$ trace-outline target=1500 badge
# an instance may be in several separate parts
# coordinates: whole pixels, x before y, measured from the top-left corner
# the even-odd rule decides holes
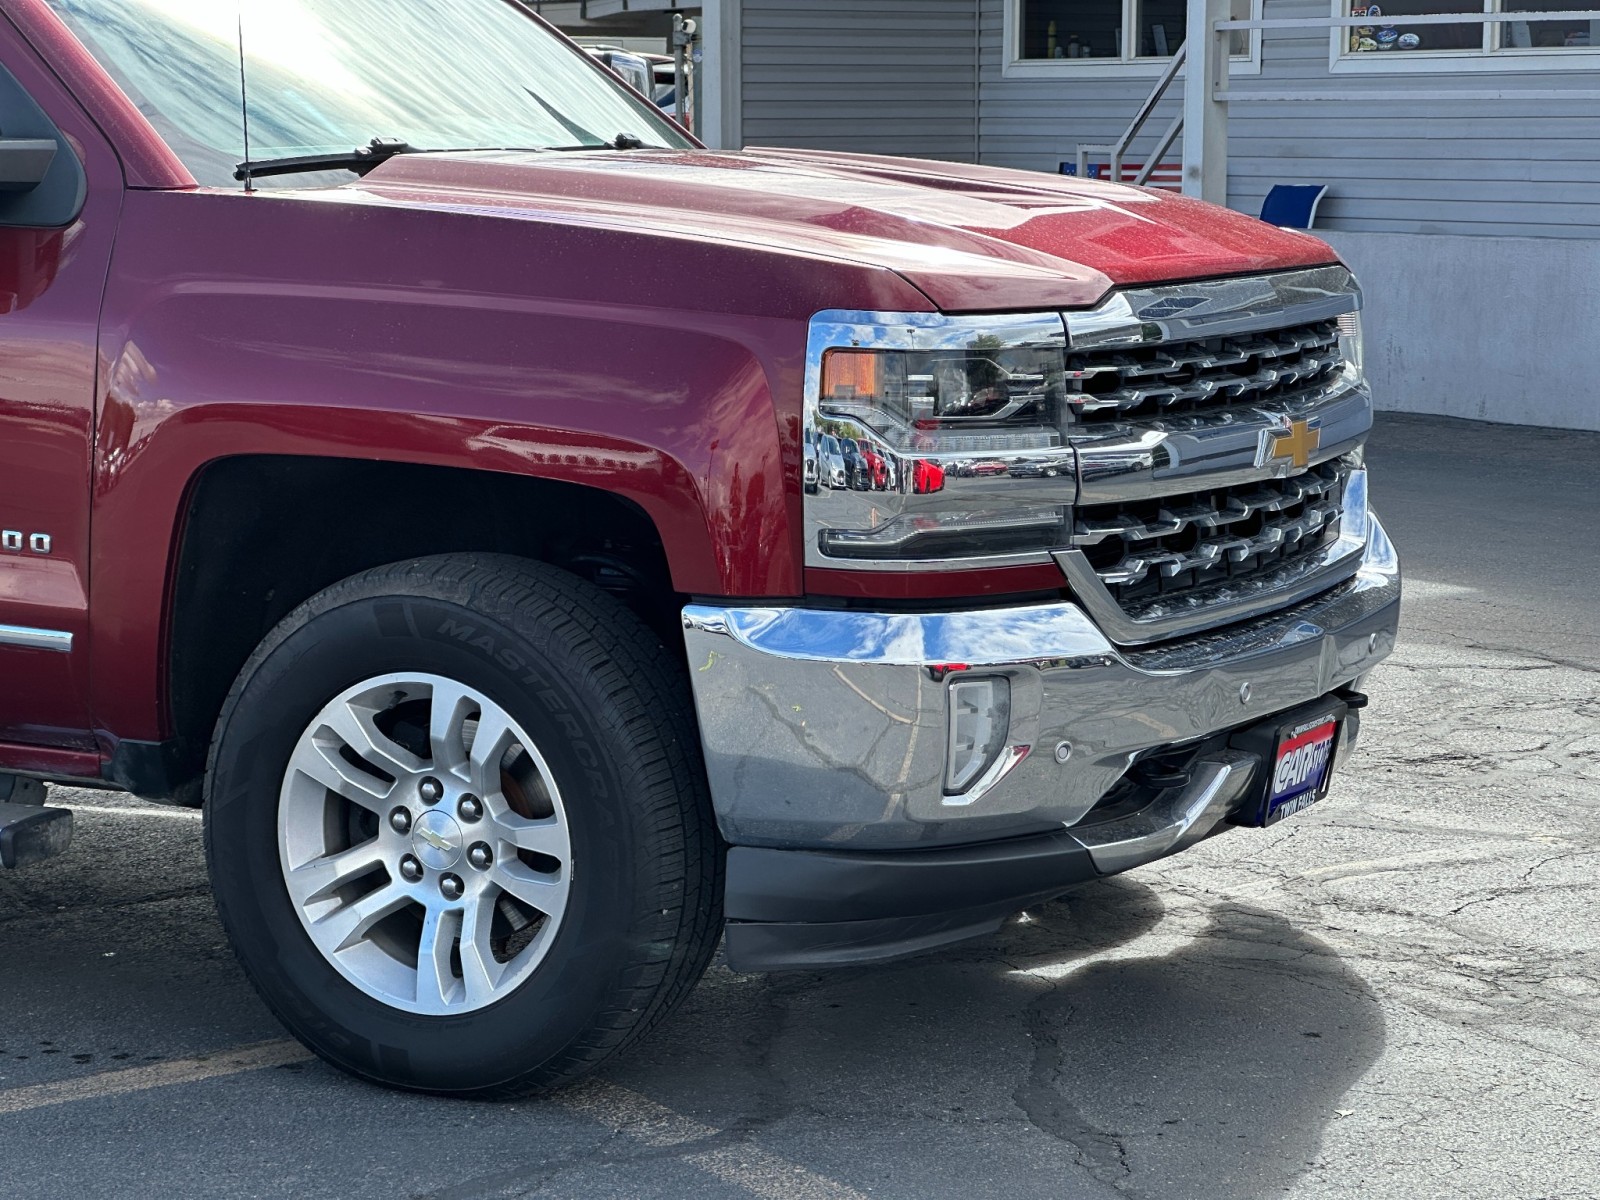
[[[21,531],[5,530],[0,532],[0,550],[13,553],[20,553],[26,550],[39,555],[50,555],[52,548],[52,538],[50,534],[44,533],[25,534]]]

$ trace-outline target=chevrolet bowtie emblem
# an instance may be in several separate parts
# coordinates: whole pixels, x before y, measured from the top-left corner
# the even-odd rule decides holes
[[[447,852],[455,849],[451,841],[428,827],[419,825],[416,831],[418,836],[436,849]]]
[[[1290,421],[1287,429],[1272,433],[1270,460],[1275,462],[1289,459],[1295,468],[1305,468],[1309,463],[1310,455],[1320,447],[1321,430],[1305,421]]]

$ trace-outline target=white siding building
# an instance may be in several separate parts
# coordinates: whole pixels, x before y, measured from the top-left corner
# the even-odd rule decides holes
[[[1465,0],[1380,0],[1384,10],[1364,28],[1299,28],[1238,32],[1228,85],[1227,204],[1255,214],[1273,183],[1327,184],[1315,227],[1356,269],[1368,295],[1369,365],[1382,406],[1569,428],[1600,429],[1600,391],[1592,381],[1600,338],[1600,7],[1600,0],[1480,0],[1484,13],[1506,14],[1499,22],[1405,24],[1405,16],[1464,12]],[[816,147],[969,161],[1051,173],[1075,162],[1078,145],[1115,142],[1185,37],[1185,0],[707,0],[699,7],[706,39],[706,135],[713,144]],[[1233,1],[1235,18],[1348,18],[1352,0]],[[569,0],[601,21],[673,7],[669,0]],[[1137,164],[1183,103],[1181,79],[1128,152]],[[1182,160],[1181,140],[1162,161]],[[1558,14],[1530,22],[1519,13]]]

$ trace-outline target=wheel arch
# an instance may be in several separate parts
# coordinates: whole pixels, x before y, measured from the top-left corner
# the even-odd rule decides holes
[[[261,639],[294,608],[328,586],[368,568],[435,554],[468,551],[508,554],[560,566],[617,596],[643,619],[674,653],[682,654],[677,629],[684,596],[674,588],[666,549],[656,524],[640,505],[612,492],[549,478],[416,463],[313,456],[250,454],[217,459],[205,465],[188,483],[175,535],[160,649],[160,692],[168,735],[162,742],[120,742],[107,772],[116,783],[153,798],[196,804],[212,727],[233,680]]]

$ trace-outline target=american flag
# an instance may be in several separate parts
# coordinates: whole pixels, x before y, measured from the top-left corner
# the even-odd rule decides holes
[[[1161,162],[1154,168],[1147,183],[1148,187],[1173,191],[1181,191],[1182,179],[1182,162]],[[1144,163],[1123,161],[1121,171],[1121,182],[1133,184]],[[1100,180],[1110,180],[1110,163],[1088,163],[1088,177]],[[1076,174],[1075,164],[1062,163],[1062,174]]]

